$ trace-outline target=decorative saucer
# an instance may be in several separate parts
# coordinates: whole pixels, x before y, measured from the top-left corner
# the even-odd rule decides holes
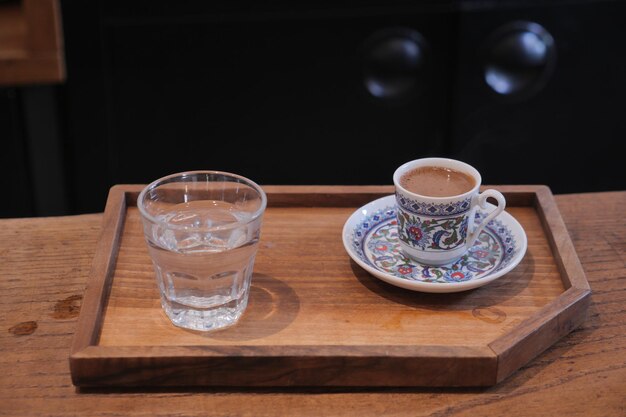
[[[416,291],[436,293],[458,292],[480,287],[502,276],[519,264],[527,249],[527,240],[525,232],[517,220],[505,211],[499,215],[485,227],[472,247],[461,259],[447,265],[435,267],[422,264],[404,255],[400,248],[397,229],[395,195],[390,195],[371,202],[356,210],[345,223],[343,230],[343,241],[346,251],[357,264],[376,277],[398,287]],[[491,205],[487,210],[477,209],[474,222],[478,223],[495,207]]]

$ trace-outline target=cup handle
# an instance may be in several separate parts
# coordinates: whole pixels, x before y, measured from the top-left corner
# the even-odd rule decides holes
[[[468,237],[466,243],[466,250],[469,250],[472,246],[485,226],[505,209],[506,205],[506,201],[503,195],[499,191],[492,189],[488,189],[476,196],[477,201],[470,213],[468,221]],[[475,212],[479,206],[483,209],[487,209],[486,201],[488,197],[492,197],[496,200],[498,204],[494,210],[490,213],[487,216],[478,226],[475,226],[474,221]]]

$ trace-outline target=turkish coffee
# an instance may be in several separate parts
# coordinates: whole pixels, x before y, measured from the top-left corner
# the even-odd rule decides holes
[[[449,197],[463,194],[471,190],[475,187],[476,183],[475,179],[471,176],[467,174],[453,169],[436,166],[423,166],[412,169],[401,176],[399,182],[402,187],[412,193],[432,197]]]

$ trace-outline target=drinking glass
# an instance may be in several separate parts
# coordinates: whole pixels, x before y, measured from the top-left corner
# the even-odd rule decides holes
[[[217,171],[194,171],[170,175],[152,182],[139,195],[137,205],[141,214],[144,234],[155,271],[163,309],[171,321],[179,327],[203,331],[221,329],[235,324],[244,312],[247,305],[254,261],[259,241],[262,218],[267,202],[266,194],[256,183],[239,175]]]

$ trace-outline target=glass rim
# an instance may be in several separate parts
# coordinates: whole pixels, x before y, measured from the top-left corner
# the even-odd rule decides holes
[[[246,225],[258,219],[265,211],[267,204],[267,197],[265,191],[255,182],[243,176],[229,172],[214,170],[196,170],[192,171],[187,171],[171,174],[160,178],[153,181],[143,188],[137,198],[137,206],[142,217],[153,223],[160,225],[168,229],[187,231],[202,232],[221,231],[239,227]],[[173,224],[158,219],[147,211],[143,203],[145,195],[150,191],[156,189],[159,185],[163,185],[168,181],[177,178],[191,177],[197,175],[208,175],[220,175],[240,180],[232,182],[239,182],[247,185],[256,190],[261,198],[261,205],[253,214],[249,220],[235,222],[224,225],[208,227],[193,227]]]

